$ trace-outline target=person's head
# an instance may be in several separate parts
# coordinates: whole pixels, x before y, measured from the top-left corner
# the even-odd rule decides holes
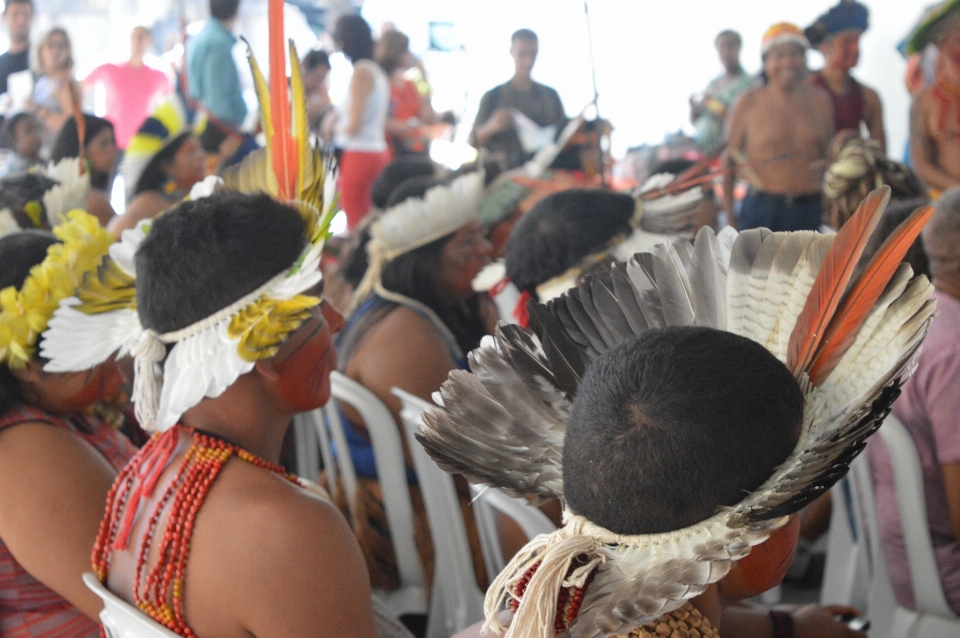
[[[817,48],[824,55],[826,66],[847,71],[856,66],[859,56],[859,38],[869,25],[869,10],[865,5],[849,0],[841,0],[841,2],[822,15],[810,26],[803,30],[811,45]]]
[[[374,50],[371,27],[359,14],[348,14],[342,16],[338,19],[334,33],[334,40],[337,46],[352,63],[365,59],[372,59]]]
[[[133,28],[131,33],[130,44],[131,58],[142,59],[149,49],[152,44],[153,40],[151,33],[145,26],[140,25]]]
[[[409,51],[409,37],[398,30],[391,30],[383,33],[376,44],[374,57],[388,75],[396,71],[403,71],[412,66],[411,55]]]
[[[38,172],[28,171],[5,176],[0,179],[0,210],[9,209],[17,222],[22,228],[48,228],[48,223],[42,201],[44,194],[58,182]]]
[[[0,363],[0,417],[4,414],[17,402],[27,403],[57,414],[71,414],[103,400],[113,398],[121,388],[122,376],[116,363],[112,360],[86,371],[73,373],[48,373],[43,370],[44,359],[35,354],[25,366]],[[19,291],[24,285],[31,270],[46,259],[48,249],[59,242],[52,233],[38,230],[26,230],[0,238],[0,290],[12,288]],[[0,306],[0,312],[6,310]]]
[[[301,73],[305,91],[309,94],[319,89],[324,83],[331,69],[331,64],[328,56],[325,51],[317,49],[311,49],[304,57],[301,61]]]
[[[95,188],[106,189],[110,177],[115,169],[118,152],[113,124],[106,119],[84,113],[85,129],[84,154],[91,167],[91,183]],[[58,134],[51,151],[51,161],[58,162],[65,158],[79,157],[79,137],[75,118],[71,117],[64,124]]]
[[[189,192],[193,185],[203,180],[205,173],[205,155],[198,139],[191,132],[184,132],[175,138],[150,160],[137,182],[134,191],[134,195],[147,191],[164,191],[169,185],[173,185],[182,192]]]
[[[859,42],[861,34],[860,30],[847,30],[828,37],[818,48],[824,56],[826,66],[837,68],[848,71],[855,67],[859,59]]]
[[[960,67],[960,9],[954,9],[930,30],[929,40],[935,44],[939,50],[940,56],[949,64],[956,68]]]
[[[714,43],[718,53],[721,63],[727,72],[737,72],[740,68],[740,61],[739,59],[742,41],[739,33],[732,30],[724,30],[717,35]]]
[[[399,157],[391,161],[381,172],[373,184],[371,195],[373,205],[380,210],[386,209],[393,194],[403,183],[415,177],[435,178],[437,171],[437,165],[428,157],[413,155]]]
[[[712,517],[723,507],[734,506],[763,484],[793,451],[799,437],[805,402],[799,385],[785,365],[759,343],[726,331],[697,327],[674,327],[650,331],[617,347],[593,363],[584,374],[574,401],[563,450],[563,484],[569,509],[614,533],[629,535],[664,533],[685,528]]]
[[[34,12],[34,5],[32,0],[6,0],[3,12],[3,18],[7,25],[10,35],[11,43],[20,47],[25,47],[29,42],[30,33]]]
[[[65,29],[61,27],[55,27],[44,36],[37,48],[37,69],[40,74],[50,74],[72,69],[73,63],[71,42]]]
[[[11,149],[18,155],[24,158],[39,160],[40,149],[42,145],[41,126],[39,121],[34,114],[27,112],[21,112],[6,120],[0,133],[3,147]]]
[[[515,77],[528,79],[531,75],[538,53],[538,38],[535,32],[529,29],[520,29],[512,33],[510,53],[514,60],[515,64]]]
[[[148,235],[136,253],[137,285],[137,310],[143,326],[161,333],[178,330],[211,316],[247,295],[292,266],[300,256],[306,244],[303,218],[297,211],[266,196],[222,192],[203,199],[185,202],[155,220]],[[274,357],[258,361],[251,374],[261,381],[271,395],[300,411],[322,406],[330,396],[329,376],[335,356],[330,336],[342,327],[342,317],[327,303],[317,307],[310,318],[288,336]]]
[[[539,201],[515,226],[508,240],[505,253],[506,274],[519,290],[534,293],[538,286],[580,264],[586,257],[604,250],[614,239],[629,235],[633,230],[631,223],[635,207],[634,199],[628,195],[599,190],[572,189],[550,195]]]
[[[922,238],[934,284],[938,287],[945,287],[955,296],[960,296],[960,186],[946,191],[934,202],[935,213],[922,232]]]
[[[806,76],[807,72],[806,61],[806,51],[809,45],[802,31],[795,25],[788,23],[780,23],[773,26],[764,34],[761,48],[764,73],[769,84],[782,89],[791,89],[799,86]]]
[[[230,22],[237,16],[240,2],[240,0],[210,0],[209,5],[210,13],[212,17],[222,22]]]

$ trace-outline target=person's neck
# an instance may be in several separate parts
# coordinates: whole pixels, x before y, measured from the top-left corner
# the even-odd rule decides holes
[[[9,52],[13,54],[19,54],[30,49],[30,44],[29,39],[25,39],[23,40],[12,41],[9,47]]]
[[[846,89],[850,79],[850,70],[830,65],[826,65],[820,72],[833,93],[838,94],[842,94]]]
[[[691,604],[699,610],[704,617],[708,619],[715,628],[719,628],[723,610],[723,606],[719,589],[716,584],[712,584],[700,595],[691,599]]]
[[[264,394],[262,385],[255,383],[251,376],[255,371],[242,376],[220,396],[214,399],[206,399],[183,415],[180,421],[184,426],[201,430],[220,437],[271,463],[279,463],[284,436],[295,413],[280,407]]]
[[[523,75],[515,74],[511,80],[511,84],[516,88],[522,91],[530,91],[533,87],[534,83],[530,75]]]
[[[767,85],[775,94],[783,99],[792,99],[792,98],[802,86],[802,81],[801,81],[787,85],[771,84]]]
[[[933,282],[935,289],[945,293],[957,300],[960,301],[960,280],[953,280],[934,277]]]
[[[950,85],[956,88],[960,88],[960,64],[958,64],[949,59],[948,58],[943,66],[942,76],[945,81]]]
[[[144,66],[144,62],[143,55],[138,55],[132,54],[128,60],[127,63],[128,66],[134,68],[140,68]]]
[[[725,68],[725,77],[729,79],[733,79],[744,75],[744,71],[742,67],[738,64],[735,68]]]

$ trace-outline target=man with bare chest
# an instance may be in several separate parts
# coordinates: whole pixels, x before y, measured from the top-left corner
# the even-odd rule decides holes
[[[911,110],[910,142],[912,166],[920,178],[933,194],[960,185],[960,2],[944,2],[944,11],[921,22],[908,40],[908,52],[923,50],[930,41],[938,47],[942,64],[934,82],[915,96]]]
[[[821,182],[829,143],[834,133],[833,109],[827,92],[806,82],[807,72],[805,54],[808,44],[801,30],[794,25],[782,23],[770,28],[764,36],[762,49],[766,84],[746,93],[734,108],[726,135],[728,145],[727,162],[731,169],[738,167],[752,185],[742,203],[738,223],[733,216],[733,186],[736,173],[732,170],[724,177],[724,195],[728,218],[732,224],[742,229],[765,227],[775,231],[817,230],[821,223],[822,209]]]

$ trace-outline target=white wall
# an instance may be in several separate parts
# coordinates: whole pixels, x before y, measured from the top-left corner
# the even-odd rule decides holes
[[[702,88],[720,69],[712,43],[716,33],[728,27],[740,31],[744,40],[742,59],[748,71],[759,71],[761,35],[774,22],[791,21],[805,27],[837,0],[589,0],[601,114],[615,124],[614,153],[620,156],[629,146],[661,140],[665,132],[687,127],[687,97]],[[366,0],[362,12],[375,28],[388,19],[411,36],[414,52],[426,51],[426,26],[429,19],[454,21],[466,52],[453,56],[430,55],[443,60],[431,80],[448,102],[466,94],[466,116],[472,120],[481,92],[509,78],[513,64],[507,53],[510,34],[519,27],[530,27],[540,35],[540,57],[534,72],[535,78],[558,89],[568,113],[572,115],[591,99],[593,93],[583,1],[569,0]],[[861,40],[861,62],[854,75],[879,91],[883,102],[890,153],[899,157],[906,139],[909,99],[903,83],[905,63],[894,47],[905,36],[929,0],[875,0],[870,2],[871,27]],[[822,66],[822,57],[816,51],[808,55],[811,68]]]

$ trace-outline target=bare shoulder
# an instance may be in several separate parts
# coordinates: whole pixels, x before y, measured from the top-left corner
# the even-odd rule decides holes
[[[433,324],[420,314],[404,306],[399,306],[380,321],[377,326],[371,329],[367,337],[370,346],[377,349],[384,348],[395,351],[402,352],[408,351],[419,352],[436,349],[446,351],[446,345]]]
[[[5,470],[36,468],[43,465],[46,471],[66,463],[68,469],[76,465],[84,466],[88,463],[92,466],[98,465],[112,472],[108,463],[94,448],[75,433],[41,422],[26,422],[0,431],[0,475],[5,474]]]
[[[123,214],[114,218],[108,226],[111,231],[118,235],[124,230],[133,228],[139,222],[145,219],[151,219],[172,206],[170,200],[158,193],[151,191],[138,194],[132,199]]]
[[[832,109],[832,102],[829,92],[824,88],[808,82],[804,84],[804,89],[809,98],[818,104]]]
[[[757,103],[763,99],[763,94],[766,87],[762,83],[750,89],[741,95],[737,100],[734,107],[734,113],[739,112],[743,112],[753,108]]]

